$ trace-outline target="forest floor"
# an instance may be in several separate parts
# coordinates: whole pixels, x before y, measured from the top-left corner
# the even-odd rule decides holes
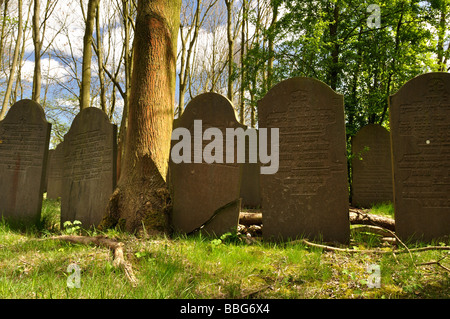
[[[126,268],[117,267],[110,249],[99,245],[73,243],[57,239],[61,235],[76,236],[81,228],[74,223],[59,230],[59,201],[44,200],[41,225],[35,229],[20,232],[13,230],[4,222],[0,223],[0,298],[133,298],[214,299],[218,298],[273,299],[299,298],[306,299],[450,299],[450,256],[448,250],[440,249],[417,250],[416,248],[449,246],[449,241],[428,244],[406,243],[407,247],[383,241],[382,236],[367,232],[354,231],[352,226],[350,245],[340,247],[342,251],[329,250],[324,246],[310,246],[308,241],[300,240],[283,243],[267,243],[243,234],[228,233],[219,238],[212,239],[200,235],[155,238],[143,235],[137,236],[115,230],[105,232],[91,231],[90,236],[105,236],[123,244],[124,258],[132,271],[132,281]],[[386,205],[372,209],[372,213],[387,215],[392,214],[392,206]]]

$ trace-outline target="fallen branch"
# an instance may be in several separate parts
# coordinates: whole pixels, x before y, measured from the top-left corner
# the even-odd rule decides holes
[[[92,237],[72,235],[62,235],[51,237],[41,239],[44,240],[59,240],[68,242],[73,243],[82,244],[86,245],[93,244],[100,247],[104,247],[110,249],[113,254],[113,266],[116,268],[122,268],[124,271],[127,278],[133,286],[136,286],[137,280],[133,273],[133,271],[130,263],[127,262],[124,258],[123,247],[123,243],[117,241],[104,236],[98,236]]]
[[[392,231],[395,231],[395,220],[391,218],[377,215],[364,212],[358,209],[350,208],[349,213],[350,224],[355,224],[370,225],[379,226]]]
[[[262,223],[262,213],[258,212],[240,212],[239,219],[239,223],[246,226],[263,224]]]
[[[359,232],[368,232],[383,236],[384,237],[394,237],[392,234],[392,232],[381,227],[369,225],[354,225],[357,227],[354,227],[350,230],[354,231]]]
[[[302,243],[308,246],[313,247],[320,248],[329,251],[349,253],[373,253],[384,254],[397,253],[395,254],[405,253],[420,252],[430,250],[450,250],[450,246],[431,246],[411,249],[399,250],[385,250],[377,249],[365,250],[361,250],[345,248],[340,248],[332,246],[319,244],[310,242],[306,239],[290,241],[291,244]]]
[[[435,261],[428,262],[417,264],[417,266],[432,265],[436,264],[437,265],[447,271],[450,272],[450,269],[441,264],[440,262],[449,256],[450,256],[450,253]]]

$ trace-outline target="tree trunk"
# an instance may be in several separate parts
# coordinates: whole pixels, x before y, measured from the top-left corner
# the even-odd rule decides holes
[[[102,222],[101,228],[118,226],[128,231],[137,231],[144,227],[149,234],[169,233],[168,215],[170,210],[170,201],[168,189],[165,182],[168,168],[174,108],[176,72],[176,52],[181,0],[171,1],[158,0],[152,1],[140,0],[138,3],[134,43],[134,58],[130,97],[128,112],[128,123],[121,170],[121,176],[116,189],[110,200],[105,217]]]
[[[7,106],[9,103],[10,95],[11,97],[12,88],[16,71],[16,67],[18,62],[20,48],[22,37],[23,29],[22,8],[22,0],[18,0],[18,33],[14,51],[14,54],[11,68],[8,81],[3,103],[2,108],[0,112],[0,121],[5,117],[7,110]]]
[[[271,23],[269,27],[268,44],[268,54],[269,58],[268,58],[267,81],[267,90],[268,90],[272,87],[273,81],[273,76],[274,54],[274,47],[275,31],[278,15],[278,9],[279,3],[275,1],[271,3],[272,9],[272,19]]]
[[[35,52],[34,50],[35,64],[33,78],[32,100],[40,104],[41,79],[41,51],[40,28],[40,0],[34,0],[34,5],[33,26],[33,39]]]
[[[242,7],[243,12],[242,15],[241,38],[241,56],[240,60],[241,66],[241,73],[240,96],[240,105],[239,109],[240,123],[245,125],[245,88],[244,84],[245,78],[245,55],[247,52],[246,34],[245,30],[247,18],[247,0],[243,0]]]
[[[95,17],[96,24],[96,31],[97,49],[98,69],[99,75],[98,73],[100,85],[100,102],[101,108],[107,115],[108,113],[106,105],[106,95],[104,75],[103,66],[103,55],[102,40],[100,28],[100,6],[98,6],[96,12],[96,19]],[[112,114],[110,114],[110,119],[112,116]]]
[[[99,0],[89,0],[88,5],[88,9],[86,19],[86,25],[84,37],[83,42],[83,51],[82,74],[82,78],[80,92],[80,111],[90,106],[90,97],[91,75],[92,46],[93,38],[92,36],[94,27],[94,23]]]
[[[227,28],[228,50],[228,69],[227,96],[230,101],[233,101],[233,81],[232,79],[233,73],[234,39],[232,31],[232,12],[233,4],[234,0],[225,0],[227,8]]]
[[[130,46],[131,29],[132,27],[130,22],[131,18],[132,7],[129,8],[128,0],[122,0],[122,7],[124,35],[124,50],[125,82],[125,89],[122,95],[124,102],[122,117],[119,134],[118,146],[117,167],[117,180],[120,181],[120,176],[122,161],[124,150],[124,146],[126,143],[126,135],[127,127],[129,98],[130,94],[131,86],[131,75],[133,67],[133,52],[130,52],[129,44]],[[135,2],[131,1],[130,6]],[[118,89],[120,89],[120,85],[117,85]]]
[[[329,25],[330,35],[330,41],[332,42],[331,61],[330,69],[329,74],[329,85],[332,89],[336,91],[338,82],[339,70],[340,69],[339,64],[339,58],[340,46],[338,40],[339,4],[335,3],[332,14],[333,14],[333,22]]]

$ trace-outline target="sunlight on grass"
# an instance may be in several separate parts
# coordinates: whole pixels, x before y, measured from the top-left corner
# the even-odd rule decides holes
[[[271,243],[256,241],[249,246],[240,236],[231,233],[215,239],[199,235],[189,236],[138,238],[133,235],[115,230],[111,230],[104,234],[118,238],[124,243],[126,259],[131,263],[139,283],[134,288],[126,278],[124,270],[113,268],[111,252],[107,249],[89,245],[72,244],[54,240],[40,240],[46,237],[60,234],[59,225],[59,201],[44,201],[41,226],[22,233],[10,229],[6,223],[0,223],[0,296],[6,298],[213,298],[450,298],[450,276],[444,269],[435,265],[419,265],[428,261],[442,259],[448,251],[428,251],[412,254],[375,254],[326,252],[322,248],[310,247],[301,242],[281,243]],[[379,236],[353,232],[350,247],[362,250],[381,247],[392,249],[381,242]],[[67,267],[74,263],[80,268],[80,288],[68,288],[67,281],[70,275]],[[380,271],[380,288],[371,288],[367,285],[372,275],[368,271],[368,265],[376,265]],[[389,215],[390,205],[376,206],[380,212]],[[449,268],[449,258],[442,260],[442,264]],[[437,242],[432,245],[443,245],[448,243]],[[410,243],[411,248],[419,245]]]

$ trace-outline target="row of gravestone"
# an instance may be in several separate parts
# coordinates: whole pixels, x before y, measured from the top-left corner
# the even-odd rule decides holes
[[[216,163],[210,164],[194,161],[179,163],[170,162],[169,169],[173,202],[172,225],[176,231],[190,233],[198,230],[219,234],[236,228],[241,204],[240,196],[261,205],[263,212],[264,238],[268,240],[294,238],[299,236],[320,237],[326,241],[349,242],[347,165],[343,97],[318,80],[307,78],[293,78],[275,85],[258,104],[259,128],[277,128],[279,132],[278,148],[279,152],[277,173],[260,175],[260,164]],[[380,183],[393,180],[393,195],[397,234],[404,239],[412,236],[428,240],[450,234],[450,153],[449,149],[450,95],[450,75],[446,73],[430,73],[412,79],[390,98],[390,134],[392,155],[388,155],[375,143],[386,137],[386,133],[371,133],[370,142],[363,142],[359,147],[357,136],[353,142],[354,153],[364,158],[370,152],[375,153],[375,157],[364,163],[366,177],[379,177]],[[54,181],[59,180],[61,201],[61,220],[79,220],[86,226],[98,224],[115,185],[116,145],[116,129],[101,110],[89,107],[78,114],[64,140],[51,154],[47,194],[53,198]],[[15,222],[36,222],[40,215],[50,130],[41,106],[25,99],[12,106],[7,116],[0,124],[0,210],[4,217]],[[174,122],[174,128],[185,128],[191,135],[193,148],[204,148],[208,141],[202,140],[200,145],[194,141],[197,120],[202,120],[200,136],[210,127],[225,133],[226,128],[244,128],[236,119],[233,107],[227,99],[215,93],[207,93],[196,97],[189,103],[181,117]],[[360,200],[354,191],[354,201],[371,200],[372,193],[388,195],[390,190],[370,192],[379,182],[358,186],[358,163],[354,163],[353,186],[363,190]],[[381,172],[374,173],[378,163],[387,158],[388,163],[392,162],[392,175],[386,165]],[[260,187],[250,187],[259,182]]]
[[[258,165],[250,164],[239,165],[231,164],[170,163],[174,207],[171,222],[178,231],[189,233],[201,229],[207,232],[222,233],[236,226],[239,214],[239,197],[252,198],[250,205],[261,204],[263,216],[263,238],[270,240],[282,240],[302,236],[320,238],[327,241],[349,242],[348,188],[343,97],[321,82],[310,78],[293,78],[275,85],[258,104],[259,129],[279,128],[279,167],[275,174],[261,175]],[[391,133],[376,125],[367,125],[353,138],[353,203],[363,206],[382,201],[393,200],[397,233],[400,238],[429,240],[450,236],[450,73],[428,73],[412,79],[389,99]],[[220,95],[202,94],[190,102],[181,118],[176,121],[174,127],[183,127],[189,130],[191,138],[195,135],[195,121],[202,120],[202,134],[211,127],[219,128],[225,137],[225,128],[239,128],[231,103]],[[192,139],[190,149],[200,146]]]
[[[4,120],[0,122],[0,213],[10,224],[22,227],[38,223],[41,215],[43,194],[46,189],[49,198],[61,197],[61,222],[79,220],[85,226],[98,225],[116,182],[115,172],[116,160],[116,126],[110,123],[105,113],[97,108],[88,108],[80,112],[75,118],[68,133],[64,137],[64,141],[54,150],[48,151],[51,124],[46,121],[43,109],[40,105],[30,100],[21,100],[12,106]],[[47,171],[50,178],[46,178]]]

